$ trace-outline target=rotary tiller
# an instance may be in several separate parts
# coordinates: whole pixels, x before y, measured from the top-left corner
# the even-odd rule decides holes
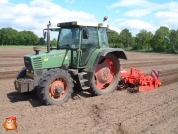
[[[159,71],[153,70],[151,72],[151,76],[145,76],[143,72],[139,69],[136,69],[133,67],[130,68],[130,73],[128,73],[125,69],[124,70],[121,66],[120,77],[119,85],[124,88],[129,88],[129,90],[133,92],[142,91],[153,90],[151,89],[157,88],[161,85],[161,81],[158,79],[159,73]]]

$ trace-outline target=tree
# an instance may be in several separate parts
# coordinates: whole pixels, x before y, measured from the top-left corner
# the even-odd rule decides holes
[[[167,37],[169,37],[170,32],[168,27],[162,26],[157,30],[156,30],[155,34],[152,39],[151,42],[151,47],[152,47],[154,51],[159,52],[167,52],[167,50],[169,47],[169,43]]]
[[[172,47],[172,52],[176,51],[178,48],[178,30],[174,30],[174,29],[170,31],[170,34],[168,40],[169,38],[170,44]],[[171,48],[171,47],[170,46],[170,48]],[[171,51],[171,50],[170,49],[170,51]]]
[[[23,31],[20,31],[17,38],[19,44],[24,45],[25,42],[24,33]]]
[[[113,32],[108,32],[108,41],[111,47],[113,47],[117,46],[118,42],[119,43],[118,39],[119,35],[119,33],[115,31],[111,31]]]
[[[132,41],[132,36],[131,31],[130,33],[128,29],[123,29],[120,34],[119,38],[119,42],[121,42],[124,46],[125,48],[130,46]]]
[[[58,45],[57,44],[57,42],[56,38],[53,38],[52,42],[51,40],[51,45],[54,46]]]
[[[8,28],[2,28],[1,31],[1,35],[0,33],[1,37],[1,45],[7,45],[8,39],[9,38],[8,33]]]
[[[141,31],[137,34],[135,39],[136,43],[134,47],[134,49],[142,49],[149,50],[150,46],[150,42],[153,36],[153,34],[152,33],[147,31],[148,30],[143,29],[141,30],[139,30]]]
[[[24,31],[26,30],[22,31],[18,32],[18,31],[14,29],[9,27],[10,28],[4,28],[0,29],[0,44],[3,45],[37,45],[39,41],[38,36],[31,31]]]
[[[133,36],[131,39],[130,45],[129,46],[133,48],[136,44],[135,45],[136,41],[136,37]]]

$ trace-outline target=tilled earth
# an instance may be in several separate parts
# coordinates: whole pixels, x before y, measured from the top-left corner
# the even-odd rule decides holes
[[[15,114],[17,118],[19,134],[76,134],[118,134],[140,134],[144,133],[149,134],[153,133],[156,134],[178,134],[178,55],[132,52],[126,52],[128,60],[120,60],[121,66],[127,70],[132,66],[138,68],[139,68],[147,74],[150,74],[151,70],[155,69],[161,72],[159,76],[162,83],[161,87],[147,92],[132,93],[128,93],[127,90],[117,90],[113,93],[102,96],[92,97],[88,92],[75,92],[69,102],[62,105],[46,106],[42,106],[39,102],[37,97],[34,92],[27,94],[21,94],[15,91],[13,84],[16,75],[23,65],[23,55],[30,53],[34,53],[32,49],[0,49],[0,123],[4,123],[4,118]],[[0,134],[4,129],[1,125],[0,130]],[[9,134],[15,133],[15,131],[8,131]]]

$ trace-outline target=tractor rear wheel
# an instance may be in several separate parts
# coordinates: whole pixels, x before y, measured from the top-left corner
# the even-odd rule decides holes
[[[92,78],[91,85],[91,90],[92,94],[97,95],[102,95],[107,94],[112,92],[117,88],[119,80],[119,76],[120,64],[119,60],[112,54],[107,54],[106,56],[100,59],[96,67]]]
[[[67,71],[60,69],[52,69],[45,73],[39,81],[39,85],[37,90],[37,94],[39,98],[39,99],[43,104],[48,105],[52,105],[61,104],[67,102],[71,97],[72,92],[73,94],[73,81],[70,75]]]

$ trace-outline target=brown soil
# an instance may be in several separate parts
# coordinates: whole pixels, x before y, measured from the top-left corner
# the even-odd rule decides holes
[[[60,134],[62,133],[69,134],[129,134],[144,133],[149,134],[153,133],[160,134],[174,134],[178,133],[178,59],[178,55],[149,53],[127,52],[128,60],[120,60],[122,67],[129,71],[130,65],[139,68],[147,74],[150,74],[152,69],[156,69],[160,71],[160,79],[162,83],[161,87],[150,91],[131,94],[124,90],[118,90],[110,94],[102,96],[93,97],[86,92],[75,92],[69,102],[62,105],[46,106],[42,106],[39,102],[37,97],[34,92],[26,94],[21,94],[15,91],[13,84],[13,82],[18,72],[21,68],[23,64],[23,55],[30,53],[34,53],[32,49],[0,49],[0,124],[3,123],[5,117],[15,115],[17,118],[19,134]],[[4,129],[1,125],[0,130],[0,134]],[[7,133],[11,134],[15,133],[15,131],[10,131]]]

